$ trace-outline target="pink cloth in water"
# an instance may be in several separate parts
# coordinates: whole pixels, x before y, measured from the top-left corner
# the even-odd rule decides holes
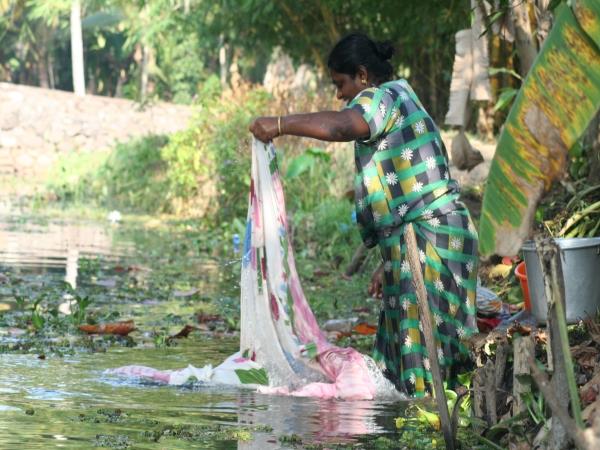
[[[189,368],[181,371],[161,371],[139,366],[128,366],[111,371],[123,375],[147,377],[157,381],[178,384],[187,374],[191,376],[200,370],[204,380],[240,384],[247,383],[235,376],[238,361],[242,369],[257,367],[265,368],[270,385],[258,387],[260,392],[266,393],[325,398],[339,398],[353,400],[374,398],[376,391],[375,382],[363,355],[351,348],[340,348],[329,343],[320,328],[303,292],[296,269],[293,251],[290,240],[282,186],[277,165],[275,147],[254,140],[252,151],[252,174],[246,232],[242,262],[241,287],[241,324],[240,353],[232,356],[213,370]],[[212,372],[222,375],[215,379]],[[223,376],[231,370],[231,377]]]

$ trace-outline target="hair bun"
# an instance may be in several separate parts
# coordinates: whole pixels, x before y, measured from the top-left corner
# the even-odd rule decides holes
[[[389,39],[388,41],[375,42],[375,46],[377,54],[384,60],[388,60],[391,59],[395,52],[395,48]]]

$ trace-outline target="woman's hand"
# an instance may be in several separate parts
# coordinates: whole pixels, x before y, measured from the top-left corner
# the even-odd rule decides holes
[[[268,142],[279,135],[278,121],[278,117],[259,117],[253,121],[248,130],[254,135],[254,137],[263,142]]]

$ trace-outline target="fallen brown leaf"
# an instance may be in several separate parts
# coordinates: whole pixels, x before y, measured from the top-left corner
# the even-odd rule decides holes
[[[507,335],[512,338],[514,334],[518,334],[522,336],[527,336],[531,334],[532,328],[528,326],[520,324],[519,322],[515,322],[507,331]]]
[[[598,398],[598,394],[600,391],[600,371],[596,375],[583,386],[580,389],[580,395],[582,402],[584,406],[593,402]]]
[[[600,398],[593,403],[589,404],[582,412],[582,416],[583,420],[588,421],[593,418],[600,414]]]
[[[548,343],[548,335],[546,331],[541,329],[538,329],[535,337],[538,343],[545,345]]]
[[[587,368],[593,368],[598,365],[597,361],[600,355],[599,350],[594,347],[588,346],[584,346],[583,344],[571,348],[572,356],[575,361],[582,367]]]
[[[590,404],[595,401],[598,397],[598,392],[593,388],[588,388],[590,389],[580,391],[580,395],[581,401],[583,405],[587,405]]]
[[[199,323],[205,323],[210,322],[221,321],[222,319],[220,315],[216,314],[206,314],[201,312],[197,315],[197,319]]]
[[[359,323],[352,328],[352,332],[363,335],[371,335],[375,334],[377,330],[376,326],[365,323]]]
[[[590,334],[590,336],[595,343],[600,345],[600,324],[596,322],[591,318],[587,317],[589,318],[584,319],[584,323],[587,329]]]
[[[330,272],[324,269],[315,269],[313,272],[313,276],[316,277],[322,277],[326,276],[330,274]]]
[[[126,336],[130,333],[136,329],[133,320],[129,321],[125,321],[95,325],[83,325],[79,326],[79,329],[84,332],[90,334],[109,334],[122,336]]]
[[[198,328],[191,325],[185,325],[182,330],[181,330],[176,334],[170,337],[176,339],[183,338],[187,338],[191,332],[197,330]]]

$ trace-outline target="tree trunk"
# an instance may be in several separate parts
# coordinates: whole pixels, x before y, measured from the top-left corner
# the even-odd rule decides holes
[[[127,80],[127,75],[125,70],[120,68],[119,75],[115,89],[114,96],[115,97],[119,98],[123,97],[123,87]]]
[[[50,87],[49,72],[48,65],[50,38],[50,31],[44,22],[40,22],[36,27],[35,32],[38,37],[33,46],[33,52],[35,56],[39,86],[46,89]]]
[[[48,68],[47,66],[49,78],[49,88],[51,89],[55,89],[56,83],[54,71],[54,67],[52,55],[48,55],[48,61],[47,59]]]
[[[94,73],[90,73],[88,77],[87,84],[87,92],[92,95],[96,95],[97,91],[97,87],[95,74]]]
[[[37,64],[39,84],[40,87],[48,89],[50,87],[50,83],[48,74],[47,59],[47,55],[45,49],[38,54],[38,60]]]
[[[141,44],[141,51],[140,76],[140,100],[143,101],[146,99],[148,91],[149,73],[150,47],[145,44]]]
[[[227,62],[227,44],[225,43],[224,36],[220,34],[219,41],[219,62],[220,76],[221,88],[224,89],[228,86],[227,82],[228,78],[228,71],[229,73]]]
[[[72,0],[70,21],[71,37],[72,66],[73,88],[75,94],[83,96],[85,93],[84,58],[83,49],[83,44],[81,24],[81,6],[79,0]]]
[[[537,48],[535,44],[533,33],[529,16],[529,9],[532,0],[513,0],[512,7],[512,18],[515,28],[515,43],[520,63],[519,72],[522,77],[525,78],[534,61],[537,54]]]
[[[72,0],[71,7],[70,27],[71,31],[72,74],[73,80],[73,91],[78,95],[85,96],[85,84],[84,65],[83,44],[81,22],[81,6],[79,0]]]
[[[341,36],[339,31],[337,28],[335,21],[336,16],[329,7],[324,5],[321,1],[317,1],[318,6],[322,16],[323,22],[327,30],[328,36],[332,45],[339,40]]]
[[[320,49],[311,43],[311,40],[309,35],[301,21],[300,17],[294,13],[288,4],[285,1],[281,0],[278,3],[280,7],[288,17],[295,27],[299,35],[304,39],[307,46],[309,47],[315,63],[322,74],[327,72],[327,66],[321,54]]]

